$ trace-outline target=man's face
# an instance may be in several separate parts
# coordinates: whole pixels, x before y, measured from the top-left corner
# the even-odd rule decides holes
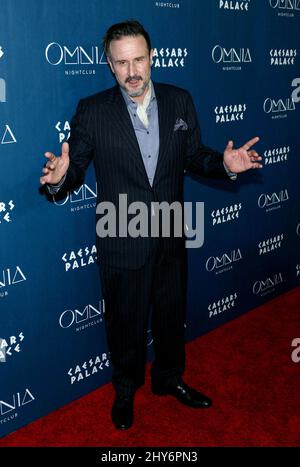
[[[141,103],[147,91],[150,79],[151,66],[153,51],[149,53],[146,41],[142,35],[130,37],[126,36],[118,40],[113,40],[110,44],[110,55],[108,59],[109,64],[112,71],[115,75],[116,79],[122,89],[123,88],[131,98]]]

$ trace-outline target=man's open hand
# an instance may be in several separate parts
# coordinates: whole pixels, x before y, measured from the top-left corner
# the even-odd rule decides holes
[[[224,163],[230,172],[239,173],[246,171],[250,169],[262,168],[264,166],[258,162],[262,160],[262,157],[255,151],[250,148],[259,141],[259,137],[255,137],[247,142],[241,147],[237,149],[233,149],[233,141],[229,141],[225,149],[224,154]]]
[[[49,152],[45,152],[45,156],[48,160],[43,169],[44,176],[40,177],[40,182],[42,185],[47,184],[52,184],[54,185],[60,182],[63,177],[67,171],[69,166],[69,145],[66,141],[62,145],[62,153],[60,157],[56,157],[53,153]]]

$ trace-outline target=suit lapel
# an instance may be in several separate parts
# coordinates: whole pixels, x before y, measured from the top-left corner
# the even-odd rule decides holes
[[[117,131],[119,135],[123,138],[124,142],[124,147],[126,147],[129,157],[131,157],[143,176],[148,180],[138,143],[128,111],[125,102],[117,85],[113,90],[114,91],[112,99],[109,99],[109,117]]]
[[[128,148],[128,155],[131,157],[141,173],[146,179],[148,184],[148,179],[137,140],[128,111],[125,103],[118,86],[114,86],[113,92],[108,100],[109,108],[109,116],[116,130],[123,139],[125,147]],[[174,128],[174,101],[170,99],[165,89],[161,89],[159,84],[153,83],[157,100],[159,127],[159,152],[156,170],[153,185],[158,178],[168,155],[168,151]]]
[[[170,141],[172,137],[174,128],[174,104],[173,100],[169,98],[164,89],[161,89],[160,84],[153,83],[154,85],[155,93],[157,101],[158,110],[159,128],[159,140],[160,138],[159,152],[156,170],[153,185],[159,177],[165,161],[168,155],[168,151],[170,146]]]

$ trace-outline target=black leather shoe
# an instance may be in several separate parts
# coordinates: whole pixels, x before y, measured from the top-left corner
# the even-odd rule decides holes
[[[115,398],[112,408],[111,414],[112,420],[116,428],[120,430],[124,430],[128,429],[132,426],[133,422],[133,414],[134,400],[134,396],[124,397],[117,395]]]
[[[182,381],[181,381],[174,385],[163,386],[152,383],[152,393],[156,395],[171,395],[175,397],[182,403],[188,406],[195,408],[209,408],[212,404],[212,400],[196,390],[188,386]]]

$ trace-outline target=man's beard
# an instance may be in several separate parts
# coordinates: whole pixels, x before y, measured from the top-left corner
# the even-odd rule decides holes
[[[148,76],[145,80],[143,85],[140,89],[131,91],[124,86],[121,86],[126,93],[131,97],[138,97],[142,95],[144,95],[143,94],[148,86],[149,86],[150,78],[150,72]],[[143,79],[140,77],[130,77],[125,81],[127,82],[131,79]]]

